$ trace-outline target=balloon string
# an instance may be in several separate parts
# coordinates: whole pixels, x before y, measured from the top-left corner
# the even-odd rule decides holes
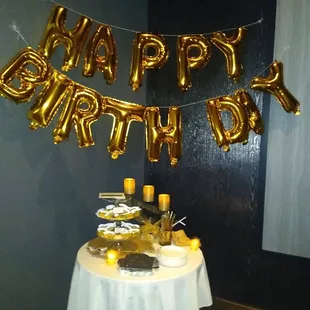
[[[177,37],[181,35],[207,35],[211,34],[215,32],[220,32],[229,31],[237,29],[241,27],[247,27],[254,26],[254,25],[262,23],[265,19],[261,18],[260,19],[254,22],[246,24],[241,26],[229,28],[224,29],[205,33],[201,33],[181,34],[160,34],[160,35],[168,37]],[[99,24],[104,24],[113,28],[125,31],[134,33],[141,32],[136,30],[131,29],[113,25],[109,24],[103,23],[84,14],[58,2],[53,0],[49,1],[57,5],[64,7],[70,11],[82,16],[84,16]]]
[[[181,108],[190,106],[205,102],[210,99],[219,97],[233,95],[234,93],[233,91],[232,93],[208,98],[201,100],[193,102],[188,103],[186,104],[176,106],[180,108]],[[251,78],[249,82],[243,86],[238,88],[238,89],[243,88],[247,88],[251,83],[251,81],[259,76],[272,66],[273,62],[272,62],[262,70],[255,76],[252,78]],[[171,105],[169,106],[159,106],[159,108],[166,109],[171,107]]]
[[[24,37],[20,31],[20,29],[17,25],[15,21],[12,21],[12,24],[8,27],[18,34],[17,37],[17,41],[20,38],[25,42],[27,46],[30,46],[28,42]],[[262,70],[255,76],[246,84],[242,87],[238,88],[239,89],[248,87],[253,79],[259,76],[263,73],[269,68],[270,68],[273,63],[274,62],[272,62]],[[179,109],[180,108],[186,107],[202,103],[211,98],[205,98],[207,99],[205,99],[181,105],[178,105]],[[166,109],[171,107],[171,105],[167,106],[159,106],[160,109]],[[288,51],[286,49],[283,54],[284,54]],[[217,97],[212,97],[212,98],[221,97],[221,96],[215,96]],[[227,96],[227,94],[223,95],[222,96]],[[232,95],[233,95],[233,93],[229,94]],[[53,3],[53,0],[49,0],[52,1]]]
[[[25,42],[27,46],[31,46],[30,45],[21,33],[20,30],[21,29],[17,26],[16,21],[12,21],[12,24],[10,25],[9,26],[10,29],[13,29],[11,30],[17,33],[17,40],[21,39],[20,38]]]
[[[258,77],[268,69],[272,66],[273,62],[271,63],[261,71],[255,76],[245,85],[242,87],[244,88],[248,87],[251,83],[252,80]]]

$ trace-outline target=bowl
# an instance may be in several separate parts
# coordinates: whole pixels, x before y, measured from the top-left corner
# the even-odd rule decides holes
[[[188,258],[188,254],[186,250],[181,247],[171,245],[169,246],[163,246],[160,250],[158,254],[158,260],[160,264],[161,265],[167,267],[179,267],[184,266],[187,262]]]

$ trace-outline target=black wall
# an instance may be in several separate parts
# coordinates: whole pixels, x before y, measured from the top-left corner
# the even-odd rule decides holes
[[[145,182],[156,185],[157,193],[171,193],[172,205],[179,217],[187,216],[187,234],[201,237],[211,283],[212,294],[216,296],[269,309],[307,309],[306,293],[309,288],[310,264],[309,260],[261,251],[262,237],[266,142],[269,124],[265,124],[266,132],[263,137],[251,134],[248,145],[233,145],[229,153],[220,150],[213,139],[206,115],[204,103],[182,108],[183,126],[183,156],[176,168],[171,168],[166,147],[162,151],[160,163],[152,164],[146,161],[145,166]],[[168,63],[161,69],[148,74],[148,93],[147,102],[148,106],[179,105],[229,93],[246,84],[273,60],[273,50],[276,0],[242,1],[219,0],[215,1],[195,1],[188,2],[158,0],[149,2],[149,31],[160,33],[201,33],[243,25],[264,18],[264,23],[249,28],[241,50],[241,57],[244,68],[244,74],[238,85],[228,79],[223,55],[215,48],[210,62],[205,68],[192,73],[193,87],[183,94],[177,87],[176,76],[176,39],[169,37],[168,42],[171,53]],[[268,96],[257,92],[252,95],[266,120],[270,101]],[[166,113],[162,109],[162,123],[166,124]]]

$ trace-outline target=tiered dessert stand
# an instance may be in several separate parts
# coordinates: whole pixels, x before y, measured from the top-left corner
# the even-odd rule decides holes
[[[138,224],[134,224],[126,221],[132,220],[140,216],[141,207],[133,206],[129,206],[129,200],[109,199],[110,204],[103,208],[99,209],[96,213],[97,217],[109,221],[109,223],[102,224],[98,225],[97,234],[99,237],[109,241],[110,244],[109,249],[121,250],[123,252],[134,252],[137,248],[137,244],[130,240],[136,238],[140,235],[140,227]]]

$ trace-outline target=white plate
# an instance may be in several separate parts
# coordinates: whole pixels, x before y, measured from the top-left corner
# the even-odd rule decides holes
[[[158,258],[160,265],[167,267],[179,267],[184,266],[187,262],[188,258],[188,254],[187,252],[184,248],[176,246],[171,245],[169,246],[163,246],[160,250],[158,256]]]

